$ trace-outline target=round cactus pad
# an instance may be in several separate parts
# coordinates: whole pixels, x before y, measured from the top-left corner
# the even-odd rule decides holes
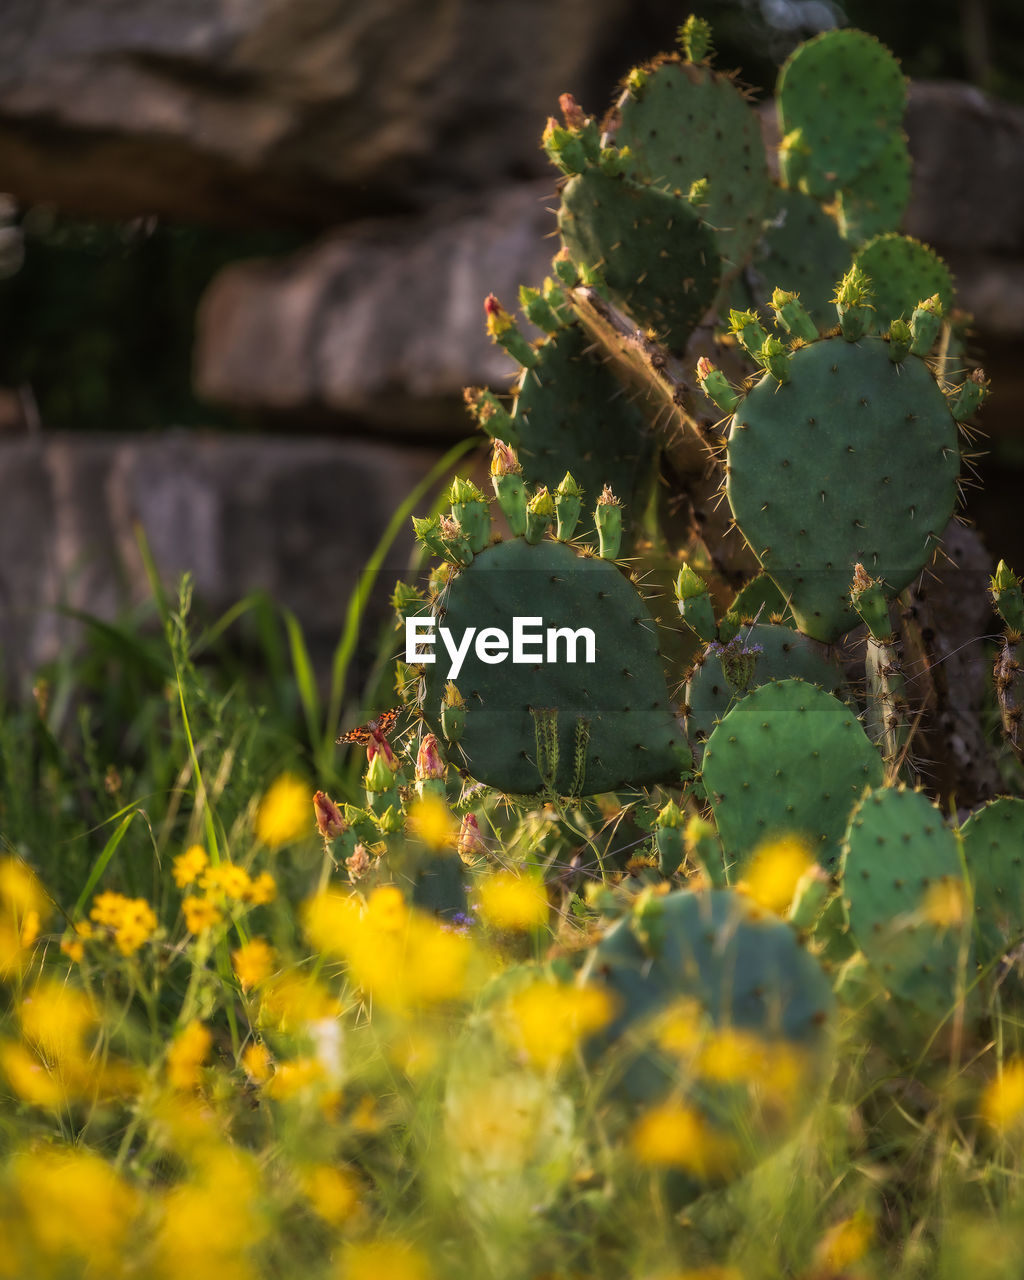
[[[615,1092],[636,1105],[681,1095],[705,1116],[715,1132],[742,1136],[741,1150],[748,1163],[787,1136],[828,1078],[834,997],[820,963],[801,946],[794,931],[776,917],[752,910],[748,901],[730,889],[695,893],[684,891],[647,899],[630,915],[614,924],[593,952],[583,977],[604,986],[615,998],[617,1017],[588,1047],[588,1057],[608,1061],[615,1074]],[[750,1074],[725,1078],[712,1067],[717,1045],[741,1051]],[[785,1064],[786,1097],[771,1098],[770,1079]]]
[[[599,268],[613,300],[645,328],[650,328],[670,347],[681,352],[715,297],[721,276],[721,262],[712,232],[685,198],[649,185],[639,184],[622,175],[610,175],[594,167],[570,179],[562,193],[559,227],[564,243],[576,264]]]
[[[826,199],[838,188],[847,186],[885,150],[890,133],[900,127],[906,99],[906,81],[895,58],[877,39],[859,30],[830,30],[800,46],[780,70],[776,94],[782,137],[799,130],[801,151],[800,185],[812,195]]]
[[[879,235],[859,250],[854,260],[871,280],[876,327],[879,332],[886,332],[894,319],[901,317],[909,319],[918,303],[938,293],[943,308],[947,313],[953,306],[955,294],[951,273],[942,258],[929,247],[907,236],[896,234]]]
[[[959,459],[957,426],[926,362],[912,355],[894,364],[883,339],[867,336],[855,344],[839,338],[821,340],[795,350],[790,358],[790,380],[782,385],[767,373],[738,407],[729,432],[727,493],[736,523],[762,565],[783,592],[802,632],[829,643],[859,623],[847,597],[856,563],[898,593],[927,565],[956,505]]]
[[[894,231],[899,226],[909,200],[911,187],[911,160],[906,137],[901,130],[889,133],[884,150],[856,177],[839,191],[839,222],[844,238],[854,244],[862,244],[876,236]]]
[[[802,192],[777,189],[770,204],[755,264],[760,285],[755,300],[759,306],[767,306],[775,287],[798,293],[804,306],[820,330],[828,329],[835,324],[836,314],[833,299],[835,284],[848,270],[851,262],[851,246],[842,238],[836,223],[814,199]]]
[[[487,548],[450,581],[436,604],[437,618],[458,643],[468,628],[477,629],[464,664],[454,681],[467,705],[464,732],[449,755],[480,781],[508,793],[535,793],[549,786],[561,794],[587,794],[678,779],[691,758],[669,702],[654,620],[629,580],[612,562],[580,554],[568,544],[547,540],[535,545],[516,539]],[[552,662],[547,639],[526,646],[526,656],[539,655],[543,661],[483,661],[475,641],[484,628],[496,628],[512,640],[516,618],[541,619],[532,629],[593,630],[596,662],[585,662],[586,644],[577,642],[574,662],[567,661],[568,645],[557,639]],[[438,634],[435,663],[425,666],[423,710],[429,730],[441,736],[440,710],[449,668],[447,650]]]
[[[834,696],[802,680],[788,679],[761,685],[741,699],[716,726],[706,745],[702,771],[731,878],[737,878],[757,847],[768,840],[789,835],[804,840],[820,864],[830,869],[837,863],[850,812],[867,787],[881,785],[884,764],[854,713]]]
[[[733,80],[705,67],[670,58],[645,67],[642,87],[625,93],[619,102],[616,145],[628,148],[630,173],[657,186],[665,186],[685,196],[697,180],[708,180],[708,188],[699,210],[713,230],[723,261],[723,275],[726,280],[740,270],[759,238],[763,214],[771,188],[759,120]]]
[[[921,793],[901,788],[875,790],[866,795],[851,818],[843,856],[843,886],[851,933],[886,988],[932,1016],[944,1016],[954,1005],[959,975],[971,980],[974,958],[964,953],[963,918],[967,900],[956,836],[944,823],[940,811]]]

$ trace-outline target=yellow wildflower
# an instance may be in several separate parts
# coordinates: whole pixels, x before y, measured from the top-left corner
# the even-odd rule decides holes
[[[90,914],[91,919],[101,926],[113,929],[119,925],[127,900],[122,894],[106,891],[95,896]]]
[[[699,1002],[690,997],[680,997],[669,1005],[657,1019],[654,1025],[655,1040],[659,1047],[667,1053],[680,1058],[691,1058],[700,1047],[705,1037],[706,1018]]]
[[[269,1051],[263,1042],[256,1042],[249,1044],[241,1053],[241,1065],[250,1079],[257,1084],[265,1084],[271,1077],[273,1073],[273,1064]]]
[[[532,1064],[543,1067],[557,1067],[573,1052],[581,1039],[605,1026],[615,1014],[612,997],[603,988],[562,984],[543,980],[534,983],[513,995],[505,1008],[502,1023],[502,1031]]]
[[[249,1255],[252,1244],[267,1233],[268,1223],[259,1201],[260,1189],[258,1173],[252,1161],[234,1149],[213,1144],[203,1148],[195,1179],[178,1185],[163,1198],[164,1213],[155,1237],[156,1275],[174,1280],[186,1275],[192,1280],[256,1280],[256,1272]]]
[[[432,793],[428,793],[413,803],[409,815],[409,824],[411,831],[430,848],[436,850],[455,847],[459,834],[459,826],[444,799]]]
[[[349,1172],[331,1165],[319,1164],[300,1171],[300,1181],[303,1192],[319,1216],[333,1226],[340,1226],[351,1219],[361,1208],[358,1182]]]
[[[757,1080],[762,1069],[765,1056],[765,1046],[761,1038],[752,1032],[730,1027],[724,1027],[710,1032],[697,1057],[697,1070],[707,1079],[722,1083],[753,1082]]]
[[[436,1274],[423,1253],[408,1243],[392,1240],[377,1240],[350,1244],[342,1255],[335,1273],[337,1280],[404,1280],[433,1280]]]
[[[97,1024],[97,1013],[93,1004],[85,993],[69,985],[56,982],[41,983],[23,1000],[18,1009],[19,1020],[24,1038],[37,1047],[46,1060],[52,1064],[73,1068],[82,1065],[88,1053],[84,1042],[87,1032]]]
[[[815,1266],[830,1273],[841,1273],[861,1259],[870,1247],[875,1233],[873,1221],[863,1209],[829,1228],[815,1250]]]
[[[188,1090],[197,1086],[200,1081],[200,1069],[212,1046],[212,1036],[208,1028],[197,1020],[193,1020],[177,1035],[168,1049],[166,1062],[168,1080],[172,1087],[179,1090]]]
[[[925,893],[922,908],[925,919],[937,927],[948,929],[962,926],[967,914],[967,897],[965,884],[961,878],[943,876],[929,886]]]
[[[302,1057],[278,1064],[266,1087],[267,1094],[278,1101],[290,1099],[325,1081],[326,1075],[323,1064],[316,1057]]]
[[[251,881],[246,869],[228,861],[208,869],[202,877],[201,886],[209,893],[223,893],[225,897],[237,901],[245,901],[251,889]]]
[[[217,905],[206,898],[188,896],[183,900],[182,907],[186,925],[189,932],[197,935],[223,921],[223,914]]]
[[[115,944],[122,955],[128,956],[137,951],[154,933],[158,923],[154,912],[145,899],[139,898],[127,901],[119,924],[114,931]]]
[[[256,821],[256,832],[259,839],[272,848],[278,848],[309,832],[311,828],[310,814],[312,803],[312,790],[305,782],[291,775],[285,774],[278,778],[267,791],[260,804]]]
[[[34,1106],[56,1110],[67,1104],[67,1093],[63,1083],[40,1060],[38,1056],[19,1043],[10,1042],[0,1045],[0,1067],[11,1089],[24,1101]]]
[[[339,1003],[316,979],[293,970],[276,975],[268,980],[261,993],[260,1015],[262,1020],[283,1031],[302,1031],[311,1023],[321,1019],[338,1016],[340,1009]]]
[[[44,917],[48,904],[45,892],[37,877],[22,860],[12,857],[0,858],[0,899],[5,913],[19,918],[33,911]]]
[[[263,905],[273,902],[277,895],[277,886],[275,880],[268,872],[264,871],[251,881],[245,899],[250,905]]]
[[[371,893],[367,903],[367,913],[368,921],[374,928],[390,932],[402,930],[406,925],[409,915],[404,895],[396,885],[380,886]]]
[[[981,1101],[981,1114],[990,1127],[1002,1134],[1018,1127],[1024,1117],[1024,1059],[1015,1059],[1004,1064],[1001,1072],[986,1086]]]
[[[267,979],[273,971],[276,963],[276,954],[273,947],[262,939],[256,938],[232,952],[232,964],[241,985],[246,990],[259,985]]]
[[[815,860],[806,842],[792,836],[784,836],[764,843],[755,850],[740,887],[755,903],[776,914],[783,915],[789,909],[798,882]]]
[[[22,1218],[32,1238],[38,1274],[121,1274],[119,1260],[136,1233],[135,1218],[141,1206],[139,1196],[105,1161],[88,1151],[46,1148],[15,1156],[11,1171],[12,1181],[17,1190]]]
[[[66,933],[60,944],[61,953],[66,955],[75,963],[80,963],[84,957],[84,943],[93,936],[94,932],[92,927],[88,921],[82,920],[75,923],[71,933]]]
[[[662,1168],[678,1168],[704,1180],[730,1173],[737,1163],[737,1152],[734,1140],[713,1128],[699,1111],[681,1102],[667,1101],[647,1109],[633,1128],[630,1145],[634,1156],[641,1164]]]
[[[196,881],[209,865],[209,859],[205,849],[200,845],[196,844],[189,847],[185,852],[174,859],[173,866],[173,875],[178,888],[184,888]]]
[[[546,925],[549,913],[548,899],[542,882],[534,876],[516,874],[509,871],[497,871],[483,879],[478,888],[480,920],[497,929],[524,931]]]

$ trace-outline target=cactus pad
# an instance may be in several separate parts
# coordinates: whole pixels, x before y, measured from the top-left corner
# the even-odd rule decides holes
[[[677,781],[690,756],[669,703],[657,642],[656,625],[636,590],[614,564],[549,539],[535,545],[516,539],[487,548],[449,582],[434,606],[440,622],[458,640],[467,628],[498,628],[512,638],[514,617],[542,618],[542,628],[592,628],[596,638],[596,662],[568,661],[561,641],[554,661],[520,664],[483,662],[472,647],[455,682],[466,703],[465,725],[458,743],[462,763],[476,779],[508,793],[534,793],[546,788],[565,794],[587,794],[662,781]],[[441,703],[448,676],[448,656],[438,635],[435,663],[426,666],[422,707],[429,729],[441,736]],[[547,658],[544,641],[536,647]]]
[[[627,311],[643,328],[652,328],[669,347],[681,351],[714,300],[721,277],[721,262],[712,232],[684,197],[592,166],[569,180],[562,192],[559,226],[565,246],[579,266],[599,267],[613,301]]]
[[[861,173],[840,190],[838,200],[838,216],[840,229],[844,239],[853,244],[862,244],[881,234],[895,231],[899,226],[909,200],[911,185],[911,160],[904,132],[895,130],[888,134],[884,149]]]
[[[836,282],[850,267],[851,249],[841,235],[836,223],[813,198],[800,191],[776,190],[770,205],[754,264],[757,286],[754,301],[760,306],[767,305],[774,287],[796,292],[819,329],[826,329],[835,324],[835,307],[831,304]]]
[[[716,653],[707,651],[691,672],[686,689],[686,732],[697,759],[702,755],[704,744],[716,725],[738,697],[770,680],[798,678],[819,686],[833,694],[843,685],[842,671],[822,656],[817,645],[806,637],[784,625],[758,624],[741,628],[737,635],[747,647],[757,646],[762,650],[756,656],[751,680],[747,689],[737,690],[731,682],[723,665],[723,658]]]
[[[854,565],[861,562],[872,576],[884,578],[894,593],[906,586],[930,559],[936,542],[954,512],[959,461],[957,429],[945,399],[925,361],[913,356],[894,364],[883,339],[865,338],[855,344],[836,337],[809,344],[792,353],[789,380],[781,385],[767,373],[737,408],[729,434],[727,493],[735,519],[759,561],[783,592],[802,631],[828,643],[858,623],[847,598]]]
[[[776,92],[781,132],[784,139],[798,131],[797,162],[790,170],[789,186],[798,185],[817,198],[827,198],[850,183],[885,150],[889,135],[900,126],[906,99],[906,81],[895,58],[878,40],[862,31],[833,29],[803,44],[792,54],[780,71]]]
[[[851,933],[886,988],[931,1016],[943,1016],[953,1007],[962,964],[962,928],[957,916],[957,901],[963,909],[967,902],[956,836],[944,823],[940,811],[921,793],[901,788],[870,791],[850,818],[843,856],[843,886]],[[973,975],[973,963],[968,955],[966,977]]]
[[[750,256],[760,235],[762,217],[769,197],[770,184],[760,126],[755,114],[731,78],[676,58],[666,58],[644,68],[643,89],[626,91],[617,105],[616,145],[629,148],[629,169],[637,178],[686,194],[698,180],[708,180],[706,195],[699,210],[711,227],[723,261],[723,279],[728,282]]]
[[[961,828],[965,857],[973,887],[977,952],[979,964],[986,965],[1005,954],[1009,948],[1018,944],[1024,931],[1024,799],[1000,797],[972,814]]]
[[[705,746],[703,781],[714,810],[727,865],[735,879],[758,844],[783,834],[804,839],[823,867],[832,868],[837,862],[850,811],[867,787],[881,784],[883,765],[855,714],[834,696],[800,680],[788,679],[759,686],[736,704],[717,725]]]
[[[903,317],[909,320],[919,301],[938,294],[944,311],[948,312],[953,307],[954,289],[951,274],[943,259],[929,247],[910,237],[897,234],[878,235],[857,252],[854,261],[871,280],[877,332],[886,331],[894,318]]]

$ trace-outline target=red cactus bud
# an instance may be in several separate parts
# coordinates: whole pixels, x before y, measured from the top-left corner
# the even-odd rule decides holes
[[[370,732],[370,739],[367,745],[367,761],[369,765],[378,753],[382,756],[387,768],[396,773],[399,767],[397,758],[385,736],[376,729]]]
[[[565,93],[559,96],[559,105],[565,120],[566,127],[570,129],[582,129],[586,122],[585,114],[571,93]]]
[[[324,791],[316,791],[313,800],[318,832],[326,839],[334,838],[343,834],[348,828],[348,824],[345,820],[339,807]]]
[[[490,467],[491,476],[499,476],[522,473],[522,468],[514,449],[504,442],[496,439],[493,443],[493,452]]]
[[[702,382],[710,376],[714,372],[716,367],[709,358],[702,356],[698,359],[697,366],[697,373],[698,379]]]
[[[462,819],[457,844],[457,852],[464,857],[473,857],[486,854],[488,852],[486,844],[483,839],[476,816],[472,813],[466,813]]]
[[[429,779],[442,779],[445,774],[446,767],[441,755],[437,738],[434,734],[428,733],[422,739],[419,747],[415,769],[415,777],[417,781],[423,781]]]

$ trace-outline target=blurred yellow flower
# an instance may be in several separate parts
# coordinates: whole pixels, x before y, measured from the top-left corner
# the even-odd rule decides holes
[[[412,832],[430,848],[436,850],[447,848],[454,849],[458,841],[459,825],[452,814],[446,801],[441,797],[428,792],[422,798],[415,800],[409,811],[409,826]]]
[[[799,880],[815,861],[809,846],[801,839],[791,836],[784,836],[764,842],[755,850],[739,887],[757,904],[776,914],[783,915],[789,909]]]
[[[724,1027],[710,1031],[697,1057],[696,1069],[704,1078],[721,1083],[752,1082],[757,1080],[762,1069],[766,1046],[759,1036],[751,1032],[729,1027]]]
[[[244,900],[252,905],[263,905],[273,902],[277,895],[277,885],[272,875],[265,870],[251,880]]]
[[[263,939],[255,938],[232,952],[231,956],[233,967],[241,985],[246,990],[259,985],[267,979],[273,971],[276,963],[276,954],[274,948]]]
[[[90,917],[97,924],[110,930],[118,950],[124,955],[131,955],[149,940],[157,926],[157,918],[146,900],[142,898],[130,899],[120,894],[107,891],[98,895],[94,899]]]
[[[205,849],[200,845],[196,844],[189,847],[185,852],[174,859],[172,869],[175,882],[179,888],[184,888],[198,879],[206,869],[209,864],[209,859]]]
[[[261,841],[272,848],[278,848],[313,830],[313,824],[311,820],[313,793],[308,784],[293,775],[285,774],[278,778],[266,792],[260,803],[256,820],[256,834]]]
[[[549,905],[543,884],[537,877],[501,870],[483,877],[477,889],[480,920],[494,928],[513,931],[523,931],[544,926],[548,921]]]
[[[604,988],[572,985],[541,980],[530,985],[513,995],[502,1011],[501,1030],[510,1041],[532,1064],[542,1067],[557,1067],[572,1054],[581,1039],[606,1026],[614,1015],[614,1001]]]
[[[46,1148],[14,1156],[11,1178],[17,1189],[21,1218],[31,1237],[36,1275],[104,1274],[114,1270],[120,1275],[119,1258],[135,1236],[137,1229],[135,1219],[141,1207],[140,1196],[103,1159],[87,1151]]]
[[[5,857],[0,860],[0,906],[5,914],[18,918],[34,911],[42,917],[47,914],[48,900],[46,894],[37,877],[23,861],[17,858]]]
[[[336,998],[314,978],[295,970],[280,973],[268,980],[261,992],[260,1017],[265,1023],[287,1032],[302,1031],[310,1024],[325,1018],[336,1017],[340,1012],[340,1005]]]
[[[700,1003],[691,997],[680,997],[669,1005],[654,1023],[655,1041],[662,1050],[678,1058],[691,1058],[697,1051],[703,1042],[706,1032],[707,1020]]]
[[[189,1091],[200,1083],[200,1069],[212,1046],[212,1034],[199,1020],[192,1020],[173,1040],[167,1052],[166,1063],[168,1081],[174,1089]]]
[[[962,926],[967,916],[967,891],[963,880],[955,877],[943,876],[929,886],[925,893],[922,909],[925,919],[940,928],[957,928]]]
[[[863,1209],[830,1227],[818,1244],[815,1251],[815,1267],[833,1273],[843,1272],[863,1257],[870,1247],[875,1235],[875,1227],[872,1218]]]
[[[323,1065],[316,1057],[302,1057],[277,1064],[272,1076],[266,1085],[266,1094],[275,1099],[281,1101],[295,1097],[324,1082],[327,1076]]]
[[[257,1084],[264,1084],[271,1078],[273,1071],[273,1065],[270,1053],[265,1044],[261,1042],[254,1042],[245,1047],[241,1055],[241,1065],[250,1079]]]
[[[155,1273],[170,1280],[257,1280],[257,1271],[249,1255],[252,1245],[265,1235],[270,1225],[260,1203],[260,1182],[254,1162],[234,1149],[214,1144],[203,1149],[194,1179],[176,1186],[162,1198],[163,1216],[155,1236]]]
[[[50,1064],[75,1067],[83,1063],[88,1054],[85,1040],[86,1034],[99,1023],[95,1006],[85,993],[68,984],[50,981],[38,984],[18,1007],[18,1018],[24,1038],[36,1047]]]
[[[333,1226],[340,1226],[351,1219],[361,1208],[359,1183],[348,1171],[332,1165],[318,1164],[300,1170],[299,1177],[303,1192],[319,1216]]]
[[[981,1098],[981,1114],[990,1127],[1002,1134],[1019,1127],[1024,1117],[1024,1059],[1014,1059],[1004,1064],[1001,1071],[987,1085]]]
[[[185,919],[186,927],[189,932],[197,935],[222,922],[224,917],[218,906],[207,898],[188,896],[183,900],[182,909]]]
[[[61,941],[60,946],[61,953],[66,955],[75,963],[80,963],[84,957],[84,943],[93,936],[94,932],[91,924],[84,919],[75,923],[71,932],[65,934]]]
[[[735,1141],[727,1135],[715,1129],[698,1110],[682,1102],[668,1101],[651,1107],[640,1118],[632,1130],[631,1147],[634,1157],[639,1163],[653,1167],[681,1169],[701,1179],[710,1179],[727,1174],[736,1167],[738,1154]]]
[[[67,1105],[67,1092],[61,1080],[45,1066],[37,1054],[31,1052],[22,1044],[14,1042],[0,1044],[0,1066],[9,1086],[18,1097],[33,1106],[55,1110]]]
[[[335,1275],[337,1280],[433,1280],[436,1274],[424,1254],[411,1245],[404,1242],[390,1240],[378,1240],[355,1243],[348,1246],[339,1260]]]
[[[247,871],[228,860],[208,869],[200,881],[201,887],[209,893],[223,893],[227,898],[237,901],[245,900],[251,889],[251,881]]]

